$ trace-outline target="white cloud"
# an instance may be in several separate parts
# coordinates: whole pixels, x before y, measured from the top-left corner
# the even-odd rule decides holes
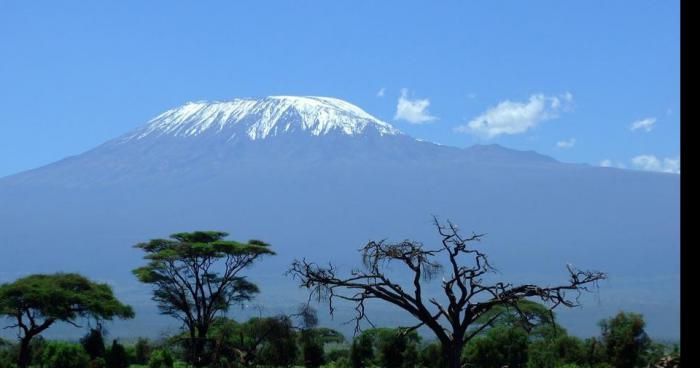
[[[643,129],[644,131],[649,132],[653,129],[654,125],[656,122],[656,118],[650,117],[651,118],[647,118],[636,121],[631,124],[630,129],[632,131]]]
[[[573,101],[573,95],[567,92],[558,96],[546,96],[542,94],[531,95],[527,102],[514,102],[509,100],[503,101],[470,121],[466,125],[462,125],[455,128],[456,132],[472,133],[489,139],[504,134],[518,134],[523,133],[535,127],[544,121],[557,118],[560,111],[568,111]]]
[[[626,168],[624,164],[620,162],[614,162],[610,159],[603,159],[599,164],[600,167],[616,167],[622,169]]]
[[[634,166],[642,170],[649,171],[653,171],[671,173],[680,174],[680,157],[674,158],[666,158],[660,159],[653,155],[640,155],[633,158],[632,162]]]
[[[384,97],[386,89],[387,88],[381,87],[383,88],[380,88],[376,94],[377,97]]]
[[[437,119],[429,113],[428,108],[431,102],[427,99],[409,99],[408,94],[408,90],[403,88],[397,104],[397,109],[394,118],[396,120],[403,120],[413,124],[421,124],[431,122]]]
[[[576,140],[575,138],[570,138],[570,139],[557,142],[556,145],[557,148],[564,149],[568,149],[574,147]]]

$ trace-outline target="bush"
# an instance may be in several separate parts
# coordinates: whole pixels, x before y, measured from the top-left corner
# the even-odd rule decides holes
[[[149,340],[144,338],[139,338],[134,348],[134,356],[135,354],[134,362],[137,364],[147,364],[149,360],[151,352],[151,348]]]
[[[172,368],[174,362],[171,354],[168,350],[160,349],[161,350],[156,350],[152,352],[148,364],[148,368]]]
[[[96,358],[90,361],[88,365],[89,368],[105,368],[107,367],[105,358],[100,357],[98,358]]]
[[[517,368],[524,367],[527,361],[528,351],[528,335],[523,329],[501,326],[490,329],[485,336],[477,337],[468,343],[464,352],[463,357],[468,363],[478,367],[486,368],[507,366],[511,368]]]
[[[641,314],[620,312],[615,316],[600,322],[602,340],[605,346],[609,364],[619,368],[632,368],[646,364],[644,354],[651,345],[651,340],[647,335],[645,331],[645,322]]]
[[[328,352],[326,355],[329,362],[336,362],[336,363],[342,360],[348,361],[350,356],[350,352],[349,349],[336,349]]]
[[[444,358],[442,354],[442,348],[439,342],[434,342],[424,346],[419,354],[419,361],[421,365],[426,368],[440,368],[444,366],[443,362]]]
[[[557,368],[564,367],[568,365],[579,366],[591,361],[587,356],[586,348],[583,341],[575,337],[562,334],[561,335],[550,339],[536,341],[530,344],[528,351],[528,368]]]
[[[62,342],[51,342],[46,345],[43,351],[41,359],[41,363],[45,366],[56,368],[87,368],[90,360],[88,355],[81,345],[72,343]]]
[[[324,353],[323,344],[317,339],[312,336],[304,336],[302,339],[302,354],[305,367],[310,368],[317,368],[324,364],[325,360],[324,357]]]
[[[96,358],[105,356],[105,348],[102,331],[97,328],[93,328],[79,341],[92,360]]]
[[[363,333],[353,341],[350,352],[350,360],[352,368],[361,368],[365,367],[370,366],[372,361],[374,357],[374,353],[372,341],[371,337],[367,334]]]
[[[129,365],[128,361],[129,361],[126,351],[123,345],[119,344],[116,340],[114,340],[110,349],[106,354],[106,368],[128,368]]]

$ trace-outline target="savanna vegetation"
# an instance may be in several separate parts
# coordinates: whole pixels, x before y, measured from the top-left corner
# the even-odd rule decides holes
[[[396,243],[370,241],[361,250],[361,266],[344,275],[332,265],[301,259],[293,262],[286,274],[309,291],[310,301],[325,303],[332,315],[340,302],[355,306],[355,335],[348,337],[335,330],[319,326],[316,310],[308,303],[287,314],[236,320],[230,308],[253,299],[259,293],[251,266],[275,254],[271,246],[260,240],[241,242],[226,239],[227,233],[206,231],[174,234],[168,239],[155,239],[134,246],[144,253],[144,265],[132,271],[137,279],[152,288],[152,298],[161,312],[181,323],[181,332],[159,339],[135,338],[128,340],[110,339],[104,321],[134,318],[133,309],[116,299],[110,286],[73,273],[35,274],[0,285],[0,316],[4,317],[5,328],[16,332],[17,339],[0,339],[0,368],[21,367],[89,368],[168,367],[249,367],[440,368],[469,367],[492,368],[611,368],[680,367],[680,346],[652,341],[645,331],[645,321],[640,314],[621,312],[599,323],[600,335],[584,339],[571,335],[555,321],[555,309],[578,306],[578,296],[606,277],[604,273],[567,267],[568,279],[555,286],[508,283],[495,279],[487,255],[474,246],[483,235],[463,236],[453,224],[434,221],[440,241],[433,247],[409,240]],[[368,314],[367,303],[383,303],[414,317],[413,325],[391,328],[377,326]],[[59,322],[85,331],[83,338],[75,341],[54,341],[43,338],[41,334]]]

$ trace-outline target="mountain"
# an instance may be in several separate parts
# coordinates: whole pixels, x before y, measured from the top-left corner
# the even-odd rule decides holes
[[[140,317],[131,324],[114,324],[114,333],[153,333],[173,322],[156,317],[147,289],[137,283],[129,271],[142,263],[140,253],[131,247],[135,243],[181,231],[208,229],[228,231],[233,239],[259,238],[271,242],[279,254],[256,266],[250,277],[261,285],[262,293],[257,299],[267,312],[288,311],[306,298],[283,273],[293,258],[302,257],[323,262],[331,260],[346,270],[359,264],[358,248],[370,239],[416,239],[428,243],[436,240],[431,215],[452,220],[466,230],[488,233],[483,245],[501,274],[497,276],[516,281],[549,283],[564,280],[566,263],[609,272],[610,278],[593,297],[584,297],[584,309],[560,313],[563,321],[575,334],[596,334],[596,321],[621,309],[644,312],[653,336],[675,338],[679,332],[679,176],[563,163],[535,152],[513,150],[497,145],[478,145],[463,149],[416,140],[350,103],[333,98],[284,96],[221,102],[193,102],[167,111],[137,129],[83,153],[45,166],[0,179],[0,281],[31,272],[78,271],[114,284],[119,295],[136,307]],[[391,324],[406,324],[405,316],[376,307],[374,319]]]

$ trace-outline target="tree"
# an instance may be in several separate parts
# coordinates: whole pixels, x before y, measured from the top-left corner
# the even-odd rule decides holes
[[[244,366],[250,366],[266,364],[287,366],[297,359],[297,350],[296,337],[292,322],[289,316],[282,315],[273,317],[254,317],[243,323],[239,323],[233,320],[223,317],[216,318],[212,326],[211,333],[213,344],[212,361],[217,363],[223,360],[230,362],[236,362]]]
[[[441,345],[437,342],[431,342],[423,347],[419,354],[419,359],[421,367],[430,368],[439,368],[444,367],[443,361],[444,357]]]
[[[89,332],[80,340],[81,344],[91,359],[99,358],[100,357],[104,357],[105,353],[105,348],[103,336],[101,328],[91,328]]]
[[[148,339],[144,338],[139,338],[136,343],[134,347],[134,359],[137,364],[143,365],[148,363],[150,357],[151,351],[151,347]]]
[[[314,330],[303,330],[300,337],[303,361],[305,367],[312,368],[317,368],[325,363],[323,341],[316,335]]]
[[[134,314],[131,307],[123,304],[116,299],[109,285],[94,282],[78,274],[65,273],[31,275],[0,286],[0,314],[14,320],[14,324],[9,327],[19,328],[20,351],[18,359],[18,366],[23,368],[28,366],[30,359],[30,343],[34,337],[40,334],[59,320],[77,327],[76,320],[80,318],[89,318],[109,320],[115,317],[122,318],[133,318]]]
[[[374,338],[380,365],[387,368],[402,368],[408,366],[417,360],[417,356],[411,356],[417,354],[415,347],[420,342],[420,338],[416,332],[405,333],[402,329],[379,328],[367,331],[374,331]]]
[[[556,368],[565,364],[594,365],[596,362],[587,359],[586,352],[586,347],[583,341],[574,336],[568,336],[565,332],[561,334],[532,342],[528,348],[528,359],[527,368]]]
[[[651,345],[651,340],[646,333],[644,329],[645,325],[644,319],[640,314],[620,312],[616,316],[600,322],[602,338],[610,364],[617,368],[631,368],[641,366],[644,362],[644,355],[646,351]]]
[[[145,259],[149,261],[147,265],[132,271],[141,282],[152,284],[155,288],[153,296],[162,314],[169,315],[181,321],[189,332],[188,349],[188,360],[197,367],[207,365],[205,350],[207,334],[217,313],[226,312],[231,305],[250,300],[258,291],[257,286],[240,274],[262,256],[275,254],[266,243],[258,240],[251,240],[246,243],[224,240],[228,234],[223,232],[207,231],[198,231],[190,233],[179,233],[171,235],[169,239],[156,239],[134,246],[146,252]]]
[[[522,329],[510,327],[503,325],[489,330],[485,335],[477,337],[468,342],[465,348],[465,355],[466,361],[476,367],[487,368],[498,368],[506,366],[510,368],[523,368],[527,362],[528,358],[528,334]]]
[[[604,273],[578,270],[572,266],[568,266],[570,281],[560,286],[546,287],[531,284],[515,285],[501,282],[489,283],[483,277],[494,271],[483,252],[470,247],[471,243],[479,241],[483,235],[474,234],[464,238],[450,221],[445,226],[435,219],[435,225],[441,238],[441,245],[435,248],[426,248],[422,243],[408,240],[395,243],[383,241],[371,241],[362,248],[363,268],[352,271],[348,277],[339,276],[337,269],[332,265],[324,266],[304,260],[294,260],[288,272],[319,301],[327,300],[331,315],[334,311],[334,301],[339,300],[349,301],[355,304],[356,331],[360,331],[360,322],[364,320],[371,324],[365,313],[366,301],[377,300],[389,303],[407,312],[418,320],[417,324],[405,330],[409,332],[424,326],[433,332],[442,345],[447,367],[459,367],[461,354],[465,344],[489,325],[489,320],[476,329],[468,330],[481,316],[498,306],[510,306],[518,310],[517,302],[527,298],[538,298],[553,309],[561,305],[569,307],[578,305],[576,296],[599,280],[605,278]],[[424,296],[424,284],[439,275],[443,275],[441,287],[444,297],[442,301]],[[411,273],[410,281],[406,283],[392,280],[388,275],[387,267],[395,262]],[[497,315],[490,318],[496,319],[501,316]]]
[[[359,336],[353,340],[351,347],[350,354],[350,361],[353,368],[363,368],[370,367],[372,362],[374,358],[374,351],[372,337],[369,335],[364,333]]]
[[[106,355],[106,368],[126,368],[129,366],[128,357],[125,349],[123,345],[119,344],[117,340],[113,340],[112,345],[110,349]]]

